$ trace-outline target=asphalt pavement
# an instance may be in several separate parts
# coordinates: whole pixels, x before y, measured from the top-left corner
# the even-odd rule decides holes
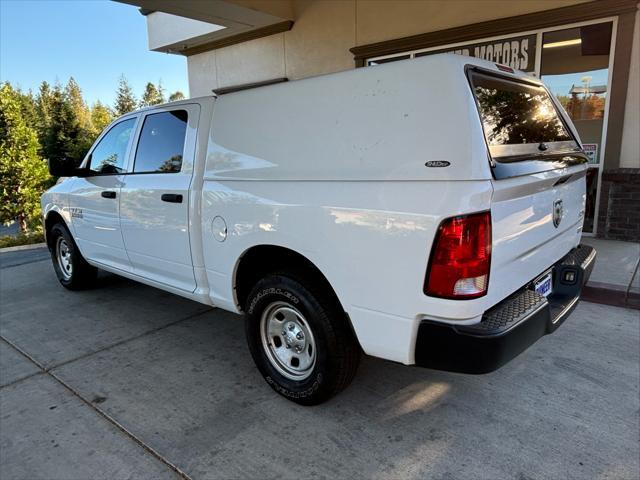
[[[365,357],[353,384],[335,399],[321,406],[305,408],[282,399],[270,389],[254,367],[245,343],[241,318],[107,273],[100,276],[98,288],[81,292],[68,292],[57,283],[46,249],[0,253],[0,473],[2,479],[172,478],[215,479],[245,478],[268,479],[342,478],[445,479],[637,479],[640,475],[640,311],[582,302],[557,333],[543,338],[508,365],[491,374],[475,376],[438,372]]]

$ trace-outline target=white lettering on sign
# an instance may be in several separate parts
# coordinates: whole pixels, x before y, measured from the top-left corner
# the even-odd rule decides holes
[[[428,51],[419,52],[415,53],[415,57],[419,57],[442,53],[451,53],[479,58],[495,63],[504,65],[519,70],[530,73],[535,72],[535,62],[530,60],[535,59],[537,35],[531,34],[526,36],[516,37],[490,42],[472,42],[453,49],[449,48],[444,48]],[[384,62],[398,60],[410,57],[405,53],[395,57],[391,57]],[[368,60],[369,65],[378,63],[374,60]],[[532,51],[532,55],[528,54]]]
[[[529,44],[529,40],[527,39],[523,39],[522,42],[521,53],[522,51],[521,67],[520,69],[523,70],[525,69],[529,62],[528,49]]]
[[[530,64],[530,59],[534,57],[528,53],[531,51],[535,52],[536,35],[529,35],[525,37],[518,37],[492,42],[481,42],[473,43],[453,49],[444,49],[417,53],[416,56],[422,56],[440,53],[452,53],[480,58],[495,63],[506,65],[512,68],[528,72],[534,71],[535,65]]]
[[[527,70],[529,59],[528,51],[529,43],[529,39],[513,40],[508,42],[478,46],[474,48],[473,56],[479,58],[509,66],[515,69],[523,70]],[[459,49],[451,53],[460,53]],[[468,52],[470,50],[464,49]]]

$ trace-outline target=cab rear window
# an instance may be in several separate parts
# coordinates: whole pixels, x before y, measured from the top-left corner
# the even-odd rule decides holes
[[[476,98],[485,134],[492,156],[507,156],[546,151],[550,153],[555,150],[574,149],[577,145],[560,116],[547,91],[542,87],[527,83],[523,83],[472,71],[470,78],[473,91]]]

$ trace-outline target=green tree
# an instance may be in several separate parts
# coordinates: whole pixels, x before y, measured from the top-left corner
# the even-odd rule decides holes
[[[83,98],[81,89],[73,77],[70,77],[65,88],[65,93],[67,100],[70,104],[81,128],[87,132],[91,132],[93,129],[90,112]]]
[[[124,75],[122,75],[119,80],[118,88],[116,94],[116,99],[114,109],[117,116],[123,115],[136,109],[137,103],[131,87],[126,79]]]
[[[145,87],[145,90],[142,96],[140,103],[140,107],[146,107],[162,103],[164,102],[164,100],[161,88],[156,87],[152,82],[148,82]]]
[[[17,220],[22,233],[37,228],[40,223],[40,196],[47,186],[50,177],[45,163],[38,155],[39,146],[37,135],[34,129],[27,126],[22,115],[20,94],[7,83],[0,86],[0,221],[7,223]]]
[[[48,82],[43,81],[40,86],[37,94],[35,98],[37,120],[36,128],[41,146],[44,144],[44,140],[51,122],[52,94],[52,90]]]
[[[98,133],[93,125],[90,111],[82,95],[82,91],[73,77],[70,78],[65,88],[64,93],[66,100],[70,105],[79,129],[78,135],[74,139],[71,149],[73,159],[77,162],[83,158],[91,146]]]
[[[38,115],[36,107],[36,102],[34,97],[31,91],[25,93],[16,88],[16,93],[18,97],[20,105],[21,114],[26,125],[32,128],[36,128],[38,121]]]
[[[104,129],[113,119],[113,113],[109,107],[103,104],[99,101],[95,102],[91,109],[91,115],[92,123],[96,133],[96,136],[100,134]]]
[[[158,103],[164,103],[166,102],[165,97],[165,90],[162,84],[162,82],[163,81],[159,80],[157,86],[157,88],[159,95],[161,101]]]
[[[181,100],[185,98],[185,95],[180,91],[176,91],[169,96],[169,101],[171,102]]]
[[[66,160],[72,163],[77,164],[83,155],[83,151],[90,140],[84,138],[85,131],[81,127],[80,122],[68,97],[60,85],[56,85],[53,89],[51,94],[50,115],[50,120],[43,139],[43,154],[46,159]]]

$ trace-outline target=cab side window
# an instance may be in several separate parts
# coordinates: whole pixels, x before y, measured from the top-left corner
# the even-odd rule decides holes
[[[126,172],[126,153],[128,144],[135,125],[136,118],[130,118],[119,123],[112,127],[103,137],[94,149],[91,154],[89,166],[90,170],[102,174],[120,174]]]
[[[172,111],[150,114],[145,117],[143,126],[140,135],[134,163],[134,173],[175,173],[181,171],[188,115],[187,111],[183,110]]]

